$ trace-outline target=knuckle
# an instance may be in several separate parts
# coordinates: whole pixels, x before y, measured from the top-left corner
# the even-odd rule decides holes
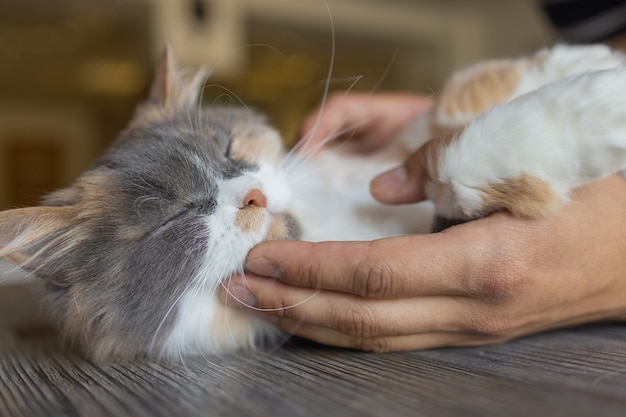
[[[281,318],[291,317],[293,314],[293,309],[289,308],[290,303],[285,296],[280,296],[274,303],[266,308],[267,310],[271,310],[273,314]]]
[[[518,285],[518,278],[502,271],[497,272],[499,273],[483,276],[474,284],[473,292],[479,296],[482,300],[490,303],[501,304],[508,302],[515,296]]]
[[[372,311],[367,307],[360,305],[351,305],[344,308],[338,315],[337,330],[344,334],[358,339],[371,337],[377,334],[377,325]]]
[[[402,290],[400,281],[394,279],[393,268],[387,263],[377,259],[376,262],[362,262],[356,267],[353,281],[354,285],[353,292],[358,295],[368,298],[387,298],[397,294],[401,294]]]
[[[290,283],[294,283],[300,286],[303,286],[311,288],[321,288],[321,277],[325,276],[324,265],[318,262],[299,262],[295,265],[295,269],[288,278]],[[316,242],[311,245],[311,249],[314,253],[319,246]]]
[[[273,315],[280,318],[287,318],[296,320],[300,319],[301,310],[298,307],[299,300],[294,298],[294,297],[290,292],[280,291],[275,291],[273,294],[271,299],[266,299],[262,304],[261,311],[269,312]]]
[[[327,255],[329,248],[326,244],[328,242],[311,242],[309,253],[311,254],[310,258],[298,262],[297,268],[287,280],[288,283],[306,287],[319,289],[324,287],[326,281],[330,281],[330,277],[334,278],[338,276],[339,269],[333,264],[326,261]],[[342,277],[336,278],[341,279]]]
[[[476,318],[470,321],[468,328],[471,332],[486,336],[493,338],[504,338],[513,331],[516,327],[512,320],[496,316],[487,316],[489,317]]]
[[[314,265],[308,265],[308,267],[303,267],[297,271],[297,277],[299,277],[300,284],[312,288],[320,288],[321,285],[320,280],[320,271],[317,265],[313,264]]]
[[[393,351],[392,346],[386,338],[362,338],[360,339],[355,339],[354,348],[365,352],[378,353],[385,353]]]
[[[523,295],[531,282],[531,269],[529,265],[525,265],[523,261],[520,257],[510,255],[511,252],[494,251],[490,259],[485,263],[482,273],[476,274],[468,274],[466,281],[466,289],[468,293],[485,302],[491,304],[503,304],[508,303]]]

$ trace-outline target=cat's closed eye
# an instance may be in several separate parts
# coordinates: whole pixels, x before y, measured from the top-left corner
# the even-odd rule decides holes
[[[198,203],[192,203],[187,205],[181,209],[175,214],[170,218],[169,218],[167,222],[173,222],[190,214],[200,214],[206,211],[205,205]]]
[[[227,146],[224,154],[227,158],[231,158],[231,153],[233,141],[232,138],[228,140]]]

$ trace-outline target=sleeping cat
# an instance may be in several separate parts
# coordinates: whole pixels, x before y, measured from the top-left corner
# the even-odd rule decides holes
[[[0,212],[0,255],[40,278],[64,336],[96,361],[144,356],[177,359],[190,355],[223,353],[279,340],[283,336],[274,327],[238,309],[221,304],[216,293],[227,278],[242,272],[246,254],[256,244],[267,239],[358,240],[429,231],[435,214],[435,229],[487,215],[496,210],[509,210],[513,215],[531,218],[550,215],[567,201],[568,192],[579,185],[614,173],[626,165],[626,123],[625,110],[626,74],[623,55],[602,46],[558,46],[526,58],[481,63],[454,75],[439,95],[436,109],[419,120],[393,144],[368,157],[342,153],[341,146],[322,149],[310,158],[303,153],[285,152],[280,136],[260,116],[244,108],[202,107],[198,100],[206,73],[178,70],[171,52],[166,51],[159,65],[148,100],[138,107],[128,127],[108,150],[69,187],[47,196],[41,206]],[[426,191],[432,203],[388,207],[374,202],[368,191],[368,183],[376,174],[398,164],[432,137],[448,138],[432,148],[425,161]]]

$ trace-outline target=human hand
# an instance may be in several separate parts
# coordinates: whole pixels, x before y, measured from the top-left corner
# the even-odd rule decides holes
[[[310,151],[314,152],[327,141],[343,142],[349,139],[345,146],[354,152],[368,153],[396,138],[399,133],[407,127],[409,123],[432,108],[433,100],[425,96],[398,93],[378,94],[352,93],[350,94],[332,94],[323,107],[319,108],[306,117],[302,126],[303,138],[300,143],[302,147],[301,151]]]
[[[626,211],[626,180],[616,175],[585,186],[574,192],[571,203],[556,216],[538,220],[517,219],[501,212],[435,234],[397,237],[368,242],[323,242],[319,243],[284,241],[265,242],[254,248],[248,256],[246,276],[233,278],[229,283],[228,303],[252,310],[274,323],[286,332],[329,345],[381,352],[420,349],[443,346],[493,344],[545,330],[603,320],[626,320]]]

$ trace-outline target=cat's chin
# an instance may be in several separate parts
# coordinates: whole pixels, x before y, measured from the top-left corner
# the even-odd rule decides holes
[[[224,355],[254,349],[276,346],[286,339],[283,332],[273,325],[254,316],[242,308],[224,305],[218,299],[204,299],[186,300],[186,308],[179,312],[179,317],[158,355],[166,359],[175,360],[191,356],[199,356],[208,357],[218,355]]]

